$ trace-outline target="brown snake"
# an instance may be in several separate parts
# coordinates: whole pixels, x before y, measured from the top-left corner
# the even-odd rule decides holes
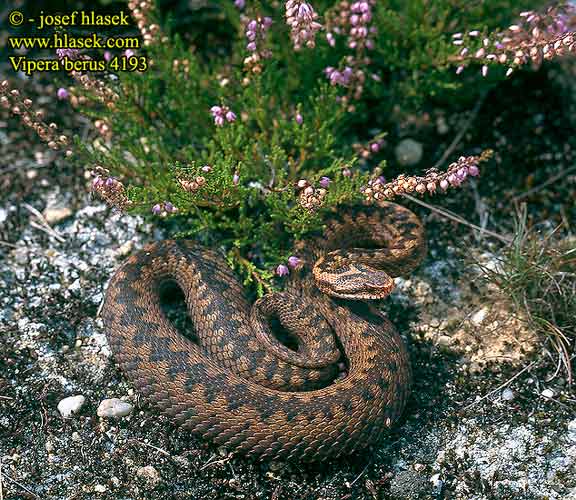
[[[326,224],[325,236],[299,243],[294,252],[305,260],[300,272],[294,272],[284,292],[267,295],[250,307],[240,283],[219,254],[186,240],[155,242],[129,258],[112,277],[101,312],[110,344],[117,363],[146,399],[184,428],[233,451],[261,458],[314,461],[348,454],[377,442],[385,429],[390,427],[401,415],[408,395],[411,375],[407,352],[401,339],[391,323],[363,300],[385,298],[393,288],[393,277],[408,273],[421,261],[426,249],[422,224],[410,210],[388,202],[377,208],[360,208],[338,213]],[[195,342],[180,333],[165,316],[159,300],[164,285],[176,282],[183,291],[196,338]],[[290,349],[271,332],[272,317],[297,340]],[[338,361],[345,366],[345,375],[338,376]]]

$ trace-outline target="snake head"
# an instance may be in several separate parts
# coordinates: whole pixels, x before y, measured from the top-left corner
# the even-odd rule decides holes
[[[313,272],[318,288],[324,293],[333,297],[351,300],[373,300],[382,299],[388,296],[394,288],[394,280],[385,272],[361,263],[348,263],[336,269],[328,271],[317,265],[314,267]]]

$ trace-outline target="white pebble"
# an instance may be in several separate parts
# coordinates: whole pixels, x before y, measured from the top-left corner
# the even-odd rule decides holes
[[[114,398],[103,400],[99,405],[97,411],[97,415],[100,417],[122,417],[130,414],[133,410],[133,406],[129,403],[120,399]]]
[[[541,395],[546,398],[553,398],[555,395],[554,391],[550,389],[546,389],[541,392]]]
[[[403,166],[413,166],[417,164],[421,161],[423,154],[423,148],[422,144],[412,139],[408,138],[399,142],[395,149],[395,155],[399,164]]]
[[[47,222],[51,225],[56,224],[66,219],[71,216],[73,212],[70,208],[66,207],[54,207],[45,209],[43,215]]]
[[[488,313],[488,309],[489,308],[485,307],[473,314],[470,320],[474,325],[478,326],[483,322],[486,317]]]
[[[511,401],[514,399],[515,395],[513,391],[509,388],[507,388],[503,390],[501,396],[502,400],[507,401]]]
[[[58,403],[57,408],[61,415],[65,418],[70,418],[71,416],[79,411],[85,402],[85,396],[80,395],[68,397],[63,399]]]
[[[569,422],[567,426],[568,430],[568,436],[572,441],[576,442],[576,418]]]
[[[136,474],[139,478],[144,480],[151,488],[155,486],[161,481],[161,477],[158,471],[152,466],[148,464],[148,466],[141,467],[137,470]]]
[[[430,481],[437,492],[441,491],[443,486],[443,482],[440,478],[440,474],[434,474],[434,475],[430,477]]]
[[[107,491],[107,489],[105,485],[100,484],[96,484],[94,487],[94,491],[98,493],[103,493]]]

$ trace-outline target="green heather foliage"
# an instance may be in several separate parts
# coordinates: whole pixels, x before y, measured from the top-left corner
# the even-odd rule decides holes
[[[158,218],[165,215],[178,217],[179,236],[191,237],[225,250],[231,264],[261,293],[270,283],[277,265],[287,260],[294,240],[321,229],[322,219],[336,206],[361,202],[361,186],[386,171],[379,151],[362,158],[352,144],[360,142],[369,147],[384,136],[393,107],[412,111],[431,98],[466,102],[487,84],[476,70],[464,80],[455,75],[453,59],[459,48],[452,45],[452,33],[468,29],[491,30],[507,25],[525,8],[539,8],[538,2],[503,0],[472,2],[465,0],[377,0],[370,24],[379,30],[373,37],[374,48],[360,53],[347,47],[346,37],[335,34],[334,48],[326,41],[326,29],[317,32],[315,48],[294,49],[286,22],[284,4],[248,1],[242,11],[226,0],[195,11],[186,26],[176,15],[163,18],[153,9],[145,13],[145,25],[161,25],[152,43],[136,53],[148,56],[150,67],[146,72],[119,73],[117,79],[102,77],[107,87],[119,95],[112,107],[79,85],[71,92],[88,100],[79,106],[85,114],[108,125],[112,134],[93,143],[75,142],[82,164],[103,166],[110,174],[123,185],[130,204],[120,203],[127,211]],[[244,67],[248,51],[244,16],[249,20],[270,15],[273,23],[263,39],[257,39],[258,50],[271,50],[270,57],[260,61],[261,72],[255,73]],[[350,64],[366,73],[360,99],[341,100],[356,88],[331,85],[324,68],[331,67],[341,71]],[[331,180],[319,208],[311,210],[301,206],[297,184],[302,178],[317,189],[323,176]],[[342,4],[316,0],[312,3],[322,25],[337,14]],[[224,106],[235,114],[235,120],[216,126],[211,107]],[[191,193],[182,186],[191,186],[200,175],[204,183]],[[167,201],[178,211],[165,210]],[[383,131],[375,137],[371,133],[375,130]]]

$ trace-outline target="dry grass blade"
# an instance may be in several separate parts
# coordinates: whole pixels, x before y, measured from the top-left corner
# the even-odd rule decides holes
[[[560,226],[542,235],[533,228],[528,228],[526,223],[527,217],[526,205],[521,205],[516,218],[516,235],[513,242],[504,250],[498,266],[494,270],[481,266],[487,280],[498,287],[505,297],[509,300],[520,317],[524,318],[530,327],[544,338],[548,344],[557,352],[569,382],[573,381],[571,356],[575,349],[576,335],[576,240],[562,237],[562,232]]]

